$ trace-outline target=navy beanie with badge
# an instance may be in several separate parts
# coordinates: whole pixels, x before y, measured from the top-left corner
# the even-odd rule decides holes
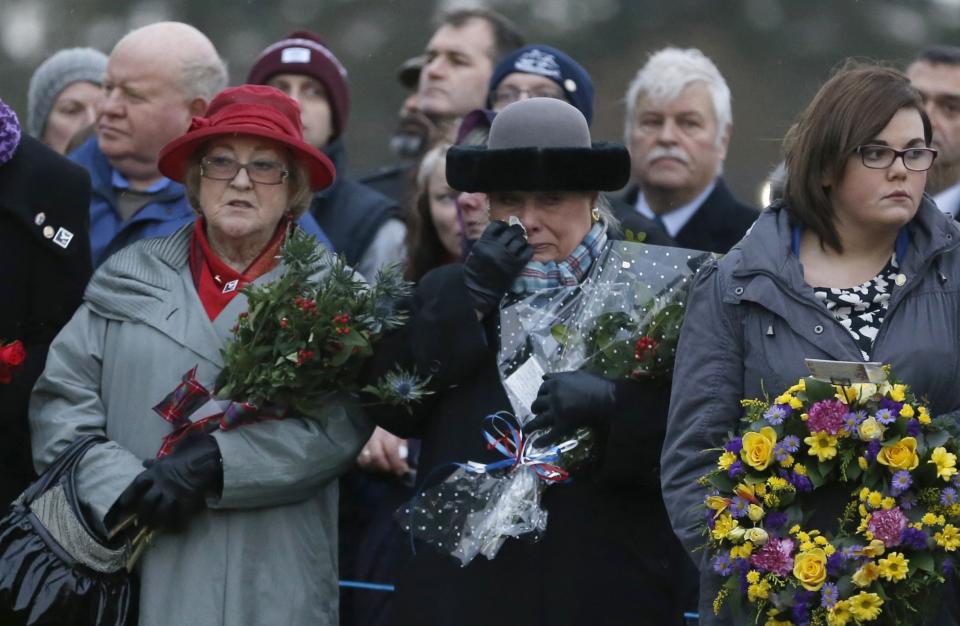
[[[333,138],[340,136],[346,127],[349,115],[349,92],[346,81],[347,71],[337,58],[318,36],[308,31],[295,31],[282,40],[268,46],[258,57],[250,71],[247,80],[249,84],[264,85],[275,75],[284,73],[308,75],[319,81],[325,88],[332,115],[333,131]]]
[[[554,81],[561,87],[568,102],[580,110],[589,125],[592,121],[594,88],[591,77],[584,68],[571,57],[556,48],[540,44],[532,44],[520,48],[501,60],[494,69],[489,85],[487,100],[487,107],[492,108],[493,93],[505,77],[513,73],[523,73],[543,76]]]

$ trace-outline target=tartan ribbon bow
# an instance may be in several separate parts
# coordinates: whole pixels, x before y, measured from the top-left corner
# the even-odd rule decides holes
[[[261,408],[254,403],[219,400],[203,385],[196,379],[197,365],[185,373],[177,387],[152,409],[165,420],[174,426],[173,431],[166,435],[156,457],[161,458],[172,452],[181,441],[196,433],[210,433],[216,430],[229,430],[250,422],[284,418],[285,412],[279,405],[265,405]],[[196,420],[190,418],[211,401],[218,403],[221,410]]]

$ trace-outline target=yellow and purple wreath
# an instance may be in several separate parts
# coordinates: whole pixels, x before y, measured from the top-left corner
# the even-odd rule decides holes
[[[707,511],[705,526],[713,571],[726,579],[713,604],[716,611],[727,601],[737,613],[750,613],[759,625],[824,624],[831,626],[871,622],[887,624],[920,623],[937,604],[930,601],[954,568],[954,554],[960,545],[960,508],[958,493],[956,425],[952,417],[931,418],[927,408],[903,385],[890,378],[882,384],[833,385],[810,378],[802,379],[772,401],[744,400],[745,422],[740,434],[732,435],[720,451],[716,469],[700,480],[712,490],[705,500]],[[810,527],[818,489],[826,485],[841,489],[849,498],[844,509],[836,511],[836,531]]]

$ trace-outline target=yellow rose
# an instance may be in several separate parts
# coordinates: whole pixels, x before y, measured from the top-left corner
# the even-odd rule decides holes
[[[764,511],[762,507],[758,505],[754,504],[750,504],[748,508],[748,516],[751,521],[757,522],[761,520],[764,515]]]
[[[904,404],[900,411],[900,416],[906,418],[910,418],[915,416],[915,412],[912,406],[908,404]]]
[[[762,471],[768,467],[773,457],[774,448],[777,440],[776,433],[772,427],[764,427],[758,432],[749,432],[743,435],[742,440],[742,448],[740,454],[745,463],[757,470]]]
[[[798,554],[795,559],[793,574],[801,583],[803,587],[809,591],[816,591],[820,589],[826,579],[827,572],[826,568],[827,556],[823,549],[819,548],[814,548]]]
[[[925,425],[930,424],[931,420],[930,416],[925,406],[918,406],[918,420],[921,424]]]
[[[877,459],[878,463],[888,466],[891,472],[895,472],[899,470],[913,470],[919,465],[919,458],[916,452],[917,442],[914,437],[905,437],[895,444],[884,446],[877,455]]]
[[[906,385],[900,384],[896,384],[892,386],[890,393],[891,399],[898,402],[903,402],[905,398]]]
[[[735,526],[727,533],[726,538],[734,542],[738,542],[742,541],[744,537],[746,532],[745,528],[739,526]]]
[[[886,428],[878,422],[872,415],[862,421],[857,427],[857,429],[860,439],[864,441],[877,440],[881,439]]]
[[[769,537],[767,532],[761,528],[754,527],[747,530],[744,536],[746,540],[751,542],[756,545],[763,545],[768,542]]]

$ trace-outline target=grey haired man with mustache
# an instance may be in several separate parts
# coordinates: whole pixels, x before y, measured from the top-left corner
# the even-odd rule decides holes
[[[631,152],[634,185],[627,189],[624,198],[629,209],[654,220],[682,247],[724,253],[740,239],[759,214],[755,209],[737,201],[727,187],[721,176],[732,129],[732,119],[729,88],[713,62],[698,50],[668,47],[652,54],[627,88],[625,142]]]

